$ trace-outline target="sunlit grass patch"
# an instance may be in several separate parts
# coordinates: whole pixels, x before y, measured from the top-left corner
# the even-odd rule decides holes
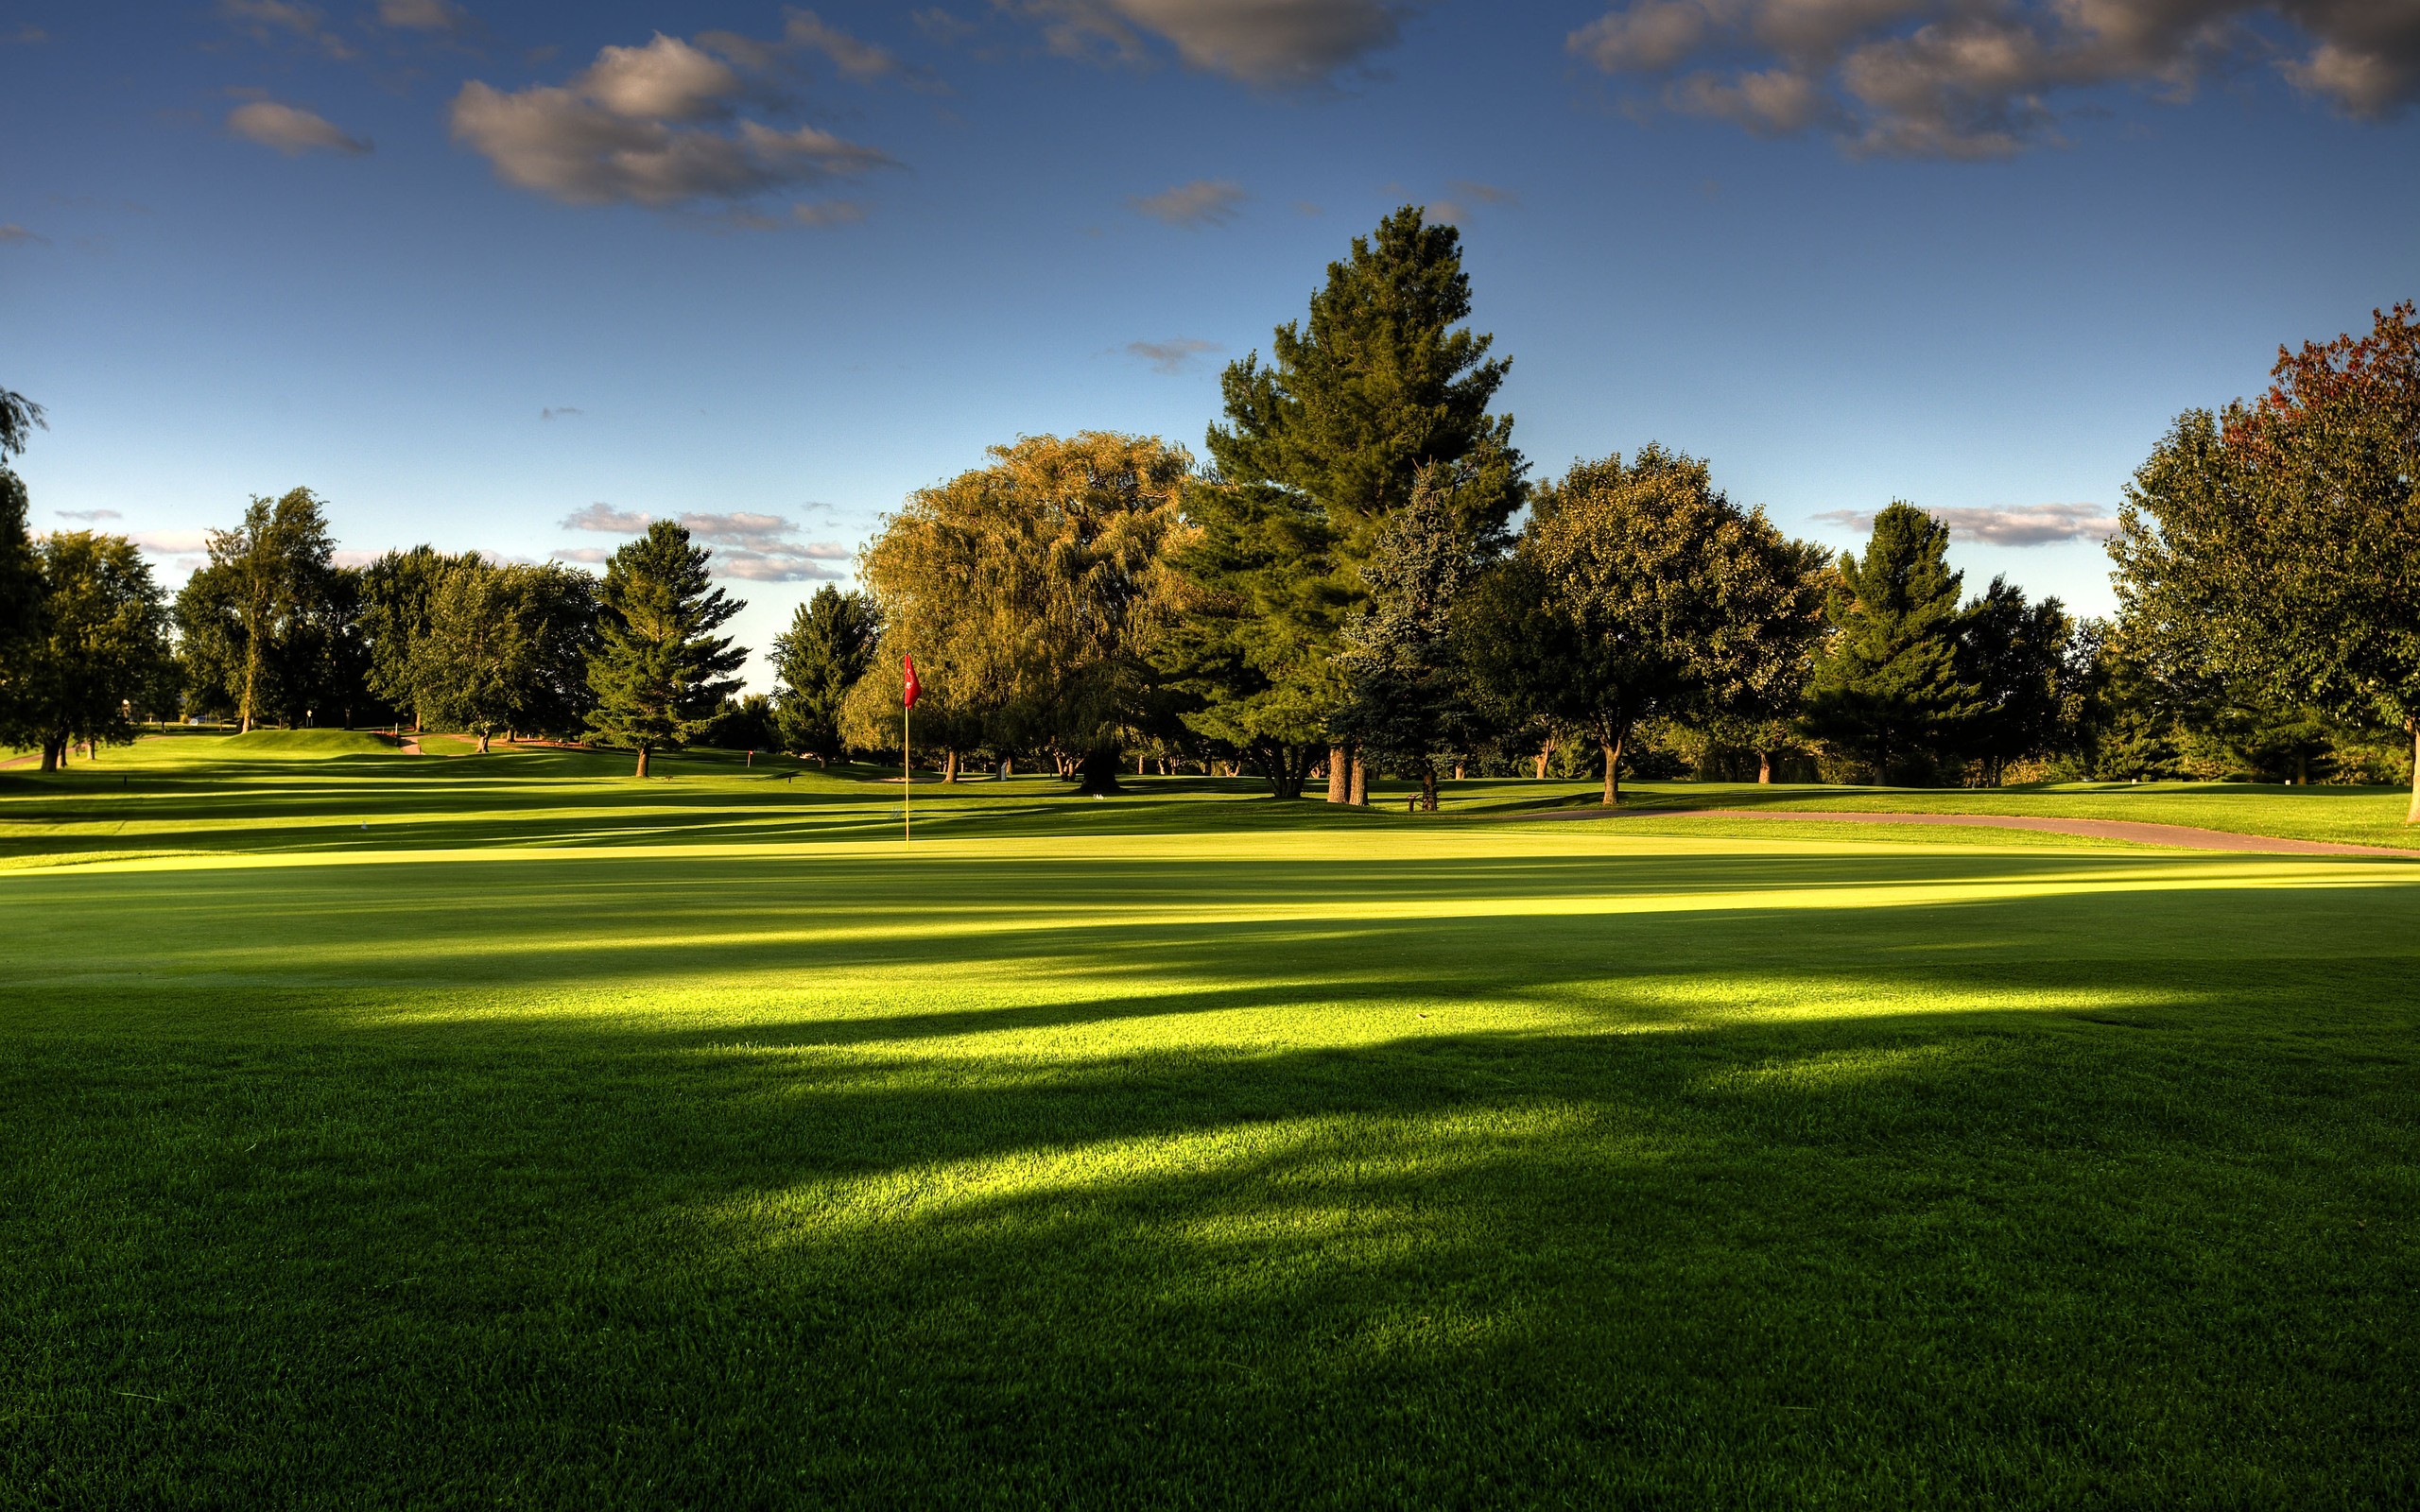
[[[308,1503],[1063,1504],[2385,1504],[2412,1486],[2408,1426],[2420,1417],[2419,872],[2404,863],[2039,844],[1978,831],[1814,832],[1687,819],[1524,824],[1286,806],[1199,781],[1115,803],[1071,803],[1048,781],[919,796],[914,846],[860,774],[762,776],[704,752],[670,781],[631,782],[583,752],[239,759],[224,736],[192,736],[67,777],[0,784],[0,1484],[59,1504]]]

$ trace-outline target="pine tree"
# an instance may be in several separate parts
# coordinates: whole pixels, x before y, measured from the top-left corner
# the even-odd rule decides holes
[[[871,666],[879,630],[872,604],[859,592],[843,593],[827,583],[795,611],[790,627],[773,642],[770,656],[778,685],[776,699],[781,737],[794,750],[811,752],[823,759],[843,754],[839,717],[846,694]]]
[[[32,644],[40,628],[43,591],[41,571],[28,533],[28,490],[6,462],[24,449],[31,430],[43,425],[42,407],[13,392],[0,388],[0,724],[9,724],[24,714],[33,695],[29,682]]]
[[[1844,554],[1841,561],[1841,584],[1827,606],[1834,640],[1819,664],[1808,698],[1808,726],[1814,733],[1863,760],[1883,782],[1953,741],[1981,706],[1978,688],[1959,676],[1962,576],[1945,565],[1948,528],[1930,515],[1901,500],[1877,512],[1865,557]]]
[[[600,618],[598,648],[589,662],[589,682],[598,701],[588,721],[595,735],[636,749],[636,777],[646,778],[654,749],[678,747],[700,731],[739,683],[729,676],[745,662],[746,652],[713,633],[745,607],[711,585],[708,550],[692,545],[688,532],[675,522],[658,520],[645,535],[618,549],[608,564],[600,596],[605,612]]]
[[[1335,666],[1346,620],[1369,602],[1362,571],[1390,515],[1409,503],[1423,468],[1453,464],[1466,480],[1455,491],[1463,529],[1487,550],[1522,502],[1525,463],[1511,442],[1512,418],[1487,412],[1510,363],[1487,356],[1493,337],[1458,328],[1472,310],[1456,229],[1426,225],[1416,206],[1388,215],[1372,238],[1355,238],[1349,259],[1329,265],[1326,285],[1311,297],[1306,325],[1291,321],[1274,331],[1270,367],[1255,352],[1228,367],[1221,380],[1227,424],[1211,426],[1206,441],[1219,485],[1198,490],[1186,511],[1205,538],[1186,569],[1210,604],[1203,627],[1176,650],[1167,669],[1192,685],[1206,706],[1189,721],[1201,731],[1261,753],[1286,793],[1288,773],[1308,764],[1302,747],[1334,732],[1324,727],[1344,697],[1344,679]],[[1351,757],[1340,747],[1331,751],[1333,799]]]

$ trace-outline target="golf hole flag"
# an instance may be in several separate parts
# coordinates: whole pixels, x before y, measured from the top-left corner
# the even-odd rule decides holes
[[[911,709],[918,700],[920,687],[911,656],[905,656],[903,660],[904,676],[903,697],[903,708]]]

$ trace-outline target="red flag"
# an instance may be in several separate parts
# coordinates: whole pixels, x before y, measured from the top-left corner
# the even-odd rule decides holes
[[[912,656],[903,657],[904,676],[903,707],[911,709],[918,700],[920,686],[912,662]]]

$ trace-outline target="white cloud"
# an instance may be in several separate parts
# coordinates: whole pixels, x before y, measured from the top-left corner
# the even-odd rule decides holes
[[[994,4],[1041,21],[1047,46],[1062,56],[1139,64],[1150,60],[1145,37],[1155,36],[1171,44],[1184,63],[1261,88],[1290,89],[1325,85],[1340,71],[1398,42],[1403,21],[1420,7],[1398,0],[994,0]]]
[[[233,110],[224,123],[231,133],[291,156],[313,150],[329,150],[351,156],[371,153],[373,145],[366,139],[353,137],[314,112],[268,100],[255,100]]]
[[[2383,118],[2420,97],[2420,5],[2411,0],[1628,0],[1566,38],[1567,50],[1606,73],[1648,81],[1667,108],[1732,121],[1762,135],[1827,129],[1854,153],[1961,159],[2005,157],[2056,138],[2064,102],[2094,89],[2133,86],[2170,104],[2188,99],[2202,78],[2256,61],[2271,61],[2293,86],[2357,118]],[[2294,46],[2280,49],[2278,31],[2297,34]]]
[[[2046,504],[2015,507],[1955,507],[1931,508],[1926,511],[1949,528],[1954,538],[1968,538],[1996,545],[2023,547],[2077,540],[2106,541],[2119,528],[2118,519],[2102,507],[2089,504]],[[1876,512],[1842,509],[1815,514],[1812,519],[1864,534],[1871,531]]]
[[[204,553],[208,550],[207,533],[200,531],[146,531],[133,533],[129,537],[139,547],[156,554],[171,556],[187,556]]]
[[[1225,350],[1219,343],[1201,338],[1176,337],[1162,341],[1138,340],[1129,343],[1124,350],[1130,355],[1146,362],[1161,374],[1173,376],[1182,374],[1193,366],[1194,358]]]
[[[562,528],[621,534],[635,534],[644,532],[651,522],[651,516],[639,512],[619,509],[598,501],[564,518],[560,524]]]
[[[584,410],[575,406],[541,407],[541,421],[547,421],[563,417],[579,417],[584,415]]]
[[[659,34],[642,47],[604,47],[592,66],[565,84],[505,93],[476,79],[464,84],[451,106],[454,137],[488,158],[501,180],[565,202],[579,204],[633,203],[655,208],[739,203],[776,190],[848,178],[895,163],[884,154],[807,125],[786,129],[737,114],[756,91],[737,67],[687,42]]]
[[[1169,225],[1190,228],[1224,224],[1234,219],[1241,203],[1249,197],[1243,189],[1232,180],[1197,180],[1147,197],[1131,197],[1129,204],[1138,213]]]
[[[695,541],[715,548],[710,567],[716,576],[763,581],[837,580],[846,576],[829,564],[848,561],[856,555],[848,545],[830,541],[807,541],[797,539],[800,525],[786,517],[751,511],[714,513],[689,511],[677,518]],[[652,523],[651,516],[597,503],[562,520],[564,528],[631,535],[644,532]],[[590,565],[604,564],[612,554],[602,548],[560,549],[552,554],[555,559]]]
[[[90,524],[98,522],[122,519],[121,511],[106,508],[96,508],[88,510],[58,510],[52,511],[60,518]]]

